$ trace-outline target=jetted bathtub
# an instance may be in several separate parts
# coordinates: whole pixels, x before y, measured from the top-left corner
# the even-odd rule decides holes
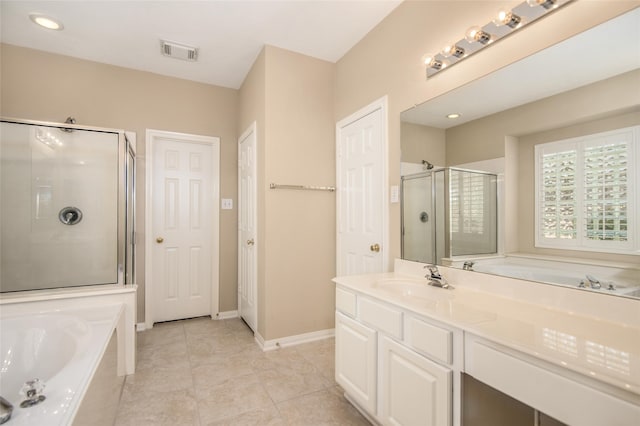
[[[10,426],[35,425],[72,425],[74,419],[97,368],[123,314],[124,304],[116,303],[97,307],[34,312],[30,313],[8,314],[3,310],[0,319],[0,394],[14,406],[12,417],[6,425]],[[26,398],[19,393],[25,382],[37,378],[45,384],[43,393],[45,400],[31,407],[21,408],[20,403]]]

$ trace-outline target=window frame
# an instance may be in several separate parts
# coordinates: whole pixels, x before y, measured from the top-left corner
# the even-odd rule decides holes
[[[640,255],[640,189],[640,125],[587,135],[534,145],[535,199],[535,221],[534,226],[535,238],[534,247],[539,248],[546,248],[581,251],[590,251],[619,254]],[[606,144],[606,140],[623,136],[629,142],[627,170],[627,241],[613,241],[591,240],[586,237],[584,202],[585,198],[585,171],[584,153],[586,148]],[[576,239],[548,238],[544,237],[544,230],[541,224],[543,209],[544,190],[543,186],[542,161],[545,154],[564,152],[575,149],[577,154],[575,175],[576,187],[576,196],[574,202],[576,217]]]

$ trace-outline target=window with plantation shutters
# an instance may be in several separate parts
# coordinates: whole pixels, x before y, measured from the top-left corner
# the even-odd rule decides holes
[[[541,144],[535,147],[536,189],[536,247],[544,247],[626,253],[640,253],[638,207],[640,197],[636,194],[640,181],[640,173],[638,169],[640,153],[638,138],[640,126],[636,126],[574,139]]]

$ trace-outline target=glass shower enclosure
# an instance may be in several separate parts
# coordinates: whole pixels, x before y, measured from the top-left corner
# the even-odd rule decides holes
[[[442,265],[442,258],[497,253],[497,233],[498,229],[497,200],[497,175],[489,173],[452,168],[442,168],[402,177],[402,259]]]
[[[8,119],[1,119],[0,130],[0,292],[7,292],[107,284],[126,284],[134,281],[135,242],[134,215],[135,189],[135,153],[123,131],[71,125]]]

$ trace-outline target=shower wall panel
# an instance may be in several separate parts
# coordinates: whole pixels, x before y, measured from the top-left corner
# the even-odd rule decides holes
[[[61,128],[2,122],[0,152],[0,288],[1,292],[114,283],[118,283],[118,233],[119,133],[80,130],[66,131]],[[64,208],[70,208],[65,215]]]

